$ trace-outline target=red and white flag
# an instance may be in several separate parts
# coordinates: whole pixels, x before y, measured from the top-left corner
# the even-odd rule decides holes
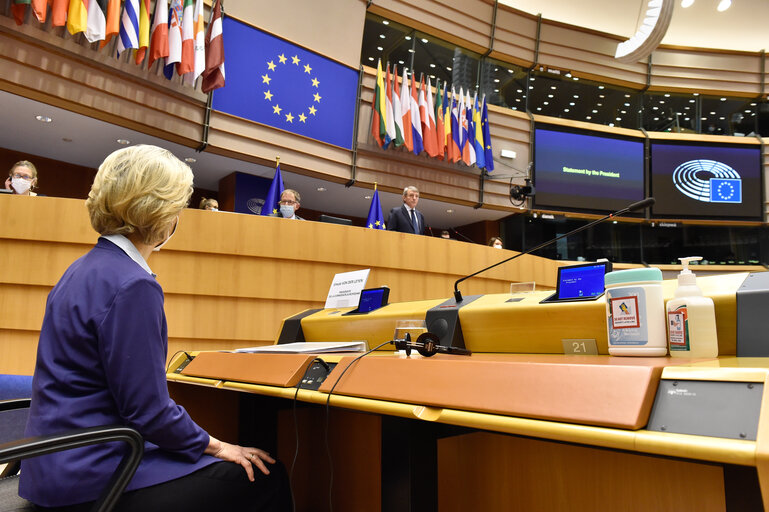
[[[163,0],[158,0],[156,4],[153,21],[150,40],[150,45],[149,66],[152,66],[155,60],[164,57],[168,57],[169,53],[168,11],[168,4]]]
[[[206,68],[203,74],[202,91],[206,93],[221,87],[225,86],[225,71],[224,64],[225,58],[224,51],[222,25],[221,0],[215,0],[213,7],[211,18],[206,36]]]

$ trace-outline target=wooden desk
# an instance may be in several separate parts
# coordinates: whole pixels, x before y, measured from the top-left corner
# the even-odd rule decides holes
[[[769,360],[754,360],[750,366],[734,369],[736,358],[690,362],[665,358],[644,359],[583,356],[475,354],[471,357],[442,356],[426,359],[375,353],[360,360],[338,379],[353,357],[321,356],[337,365],[318,391],[294,389],[306,367],[313,361],[311,356],[203,353],[181,373],[173,372],[182,359],[173,360],[168,378],[174,394],[205,427],[230,429],[228,435],[251,439],[249,420],[269,410],[275,413],[277,454],[289,465],[293,456],[295,424],[300,431],[300,463],[294,484],[299,510],[324,510],[328,495],[325,467],[325,403],[331,406],[329,445],[334,460],[334,510],[559,510],[580,511],[609,510],[763,510],[758,476],[765,478],[766,410],[760,420],[756,440],[731,439],[645,430],[651,404],[661,379],[697,377],[766,381]],[[261,371],[283,358],[295,358],[290,378],[273,376]],[[295,398],[299,408],[296,424],[290,407]],[[236,413],[240,418],[240,433],[232,430]],[[201,393],[188,384],[218,389]],[[223,395],[230,405],[220,412]],[[330,399],[327,391],[339,380]]]

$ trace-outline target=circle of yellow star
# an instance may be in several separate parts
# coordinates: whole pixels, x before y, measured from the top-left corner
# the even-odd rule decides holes
[[[284,54],[278,55],[279,61],[281,64],[285,64],[287,60]]]
[[[313,77],[312,82],[313,87],[317,87],[319,86],[319,82],[315,77],[314,79]]]
[[[315,101],[319,103],[321,99],[321,96],[317,93],[316,92],[313,96]]]
[[[275,71],[276,67],[274,61],[269,61],[268,63],[268,67],[270,71]]]
[[[314,106],[312,106],[308,108],[310,114],[315,115],[315,114],[317,110]]]
[[[271,79],[267,74],[263,75],[262,74],[263,83],[269,84]]]
[[[286,121],[292,123],[294,118],[294,117],[291,113],[287,113],[289,114],[286,114]]]
[[[300,60],[297,55],[296,55],[292,57],[292,63],[296,65],[299,65]]]
[[[299,117],[300,122],[305,123],[307,116],[300,112]]]
[[[312,70],[312,69],[309,64],[306,64],[304,67],[304,72],[310,74]]]
[[[273,95],[269,90],[265,92],[264,91],[265,98],[266,100],[271,101]]]
[[[274,108],[273,109],[274,113],[280,115],[281,110],[283,110],[278,106],[280,105],[276,105],[272,107]]]

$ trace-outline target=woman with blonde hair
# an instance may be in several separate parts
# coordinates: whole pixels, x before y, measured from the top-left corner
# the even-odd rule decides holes
[[[163,305],[163,292],[146,260],[168,241],[179,225],[179,216],[192,194],[193,175],[189,167],[164,149],[152,146],[134,146],[118,150],[107,157],[99,168],[86,203],[92,226],[101,235],[95,247],[70,266],[48,296],[39,342],[27,436],[39,436],[77,428],[114,424],[130,425],[141,433],[146,443],[142,461],[115,509],[121,511],[290,510],[292,501],[284,468],[262,450],[230,444],[211,437],[168,394],[164,367],[167,355],[167,328]],[[71,511],[88,510],[122,457],[122,446],[110,442],[24,460],[18,494],[44,509]]]
[[[5,188],[12,191],[16,195],[36,196],[37,194],[32,190],[37,187],[38,175],[36,167],[30,162],[25,159],[14,164],[9,171],[9,175],[5,182]]]

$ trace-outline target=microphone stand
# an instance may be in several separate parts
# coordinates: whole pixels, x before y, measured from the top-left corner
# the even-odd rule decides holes
[[[456,230],[455,228],[451,228],[452,231],[463,238],[467,241],[471,243],[475,243],[475,242],[464,235]]]
[[[565,237],[578,233],[604,221],[623,214],[641,209],[645,209],[655,203],[655,199],[652,196],[641,201],[632,204],[627,207],[607,215],[603,217],[548,241],[542,243],[528,250],[524,251],[504,260],[482,269],[474,273],[459,279],[455,282],[454,289],[454,295],[456,303],[462,302],[463,298],[461,293],[458,288],[459,283],[486,271],[524,255],[532,253]]]

